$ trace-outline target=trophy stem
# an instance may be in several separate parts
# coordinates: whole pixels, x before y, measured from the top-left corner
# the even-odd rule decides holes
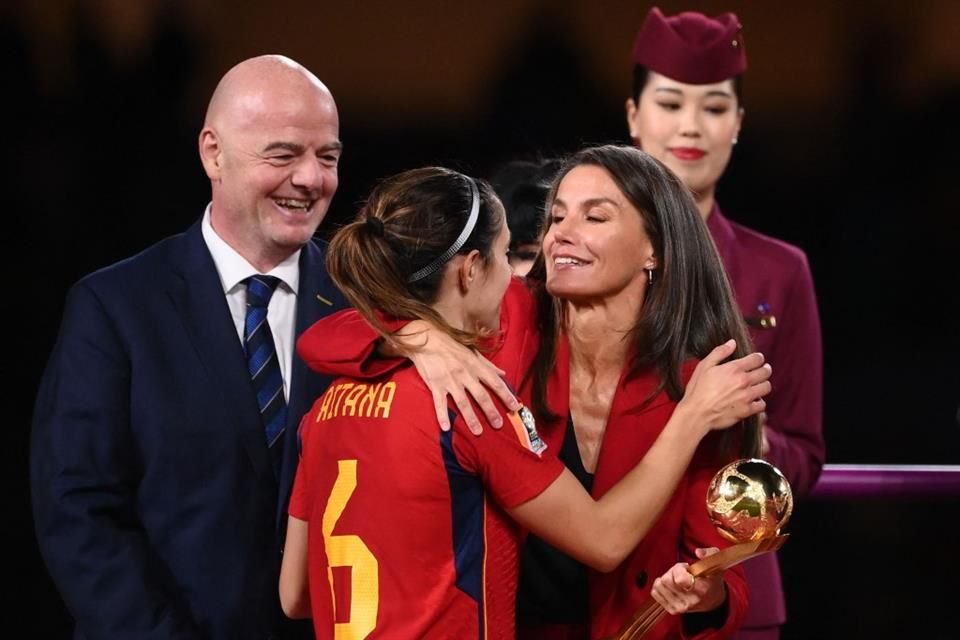
[[[690,566],[688,570],[694,577],[705,577],[721,572],[750,558],[779,550],[787,540],[789,534],[781,534],[758,540],[733,545],[705,558],[699,560]],[[639,640],[657,625],[666,612],[657,601],[649,597],[619,632],[607,640]]]
[[[716,553],[700,560],[690,566],[688,570],[695,577],[708,576],[732,567],[750,558],[779,550],[787,540],[790,534],[781,534],[754,541],[739,543],[723,549]]]

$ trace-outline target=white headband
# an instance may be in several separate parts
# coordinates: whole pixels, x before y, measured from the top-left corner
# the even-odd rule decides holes
[[[408,277],[407,282],[413,283],[430,275],[439,269],[455,255],[459,252],[471,234],[477,222],[480,205],[479,191],[476,183],[470,176],[464,176],[470,184],[472,196],[472,204],[468,219],[463,229],[457,238],[449,248],[434,260]]]

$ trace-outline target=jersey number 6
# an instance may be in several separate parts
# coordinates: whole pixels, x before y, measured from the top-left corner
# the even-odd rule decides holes
[[[335,640],[363,640],[374,630],[377,618],[379,599],[378,562],[364,542],[357,535],[332,535],[333,531],[357,485],[357,460],[339,460],[337,476],[323,515],[322,529],[329,566],[328,571],[331,592],[335,591],[333,573],[333,567],[349,567],[351,571],[351,585],[349,622],[335,623]]]

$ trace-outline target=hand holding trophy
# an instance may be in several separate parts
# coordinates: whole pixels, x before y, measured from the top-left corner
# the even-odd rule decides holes
[[[708,576],[723,571],[749,558],[778,550],[786,541],[788,534],[780,533],[792,514],[793,502],[791,489],[785,477],[776,467],[761,459],[750,458],[735,461],[721,468],[714,476],[708,488],[706,502],[708,515],[721,535],[735,544],[690,565],[688,572],[695,577]],[[611,640],[637,640],[644,637],[663,617],[665,610],[651,596]]]

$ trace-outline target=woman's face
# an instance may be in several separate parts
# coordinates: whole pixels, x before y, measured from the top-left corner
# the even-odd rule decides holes
[[[677,174],[698,200],[713,195],[714,190],[729,161],[734,143],[741,127],[743,112],[738,106],[732,78],[719,83],[699,85],[681,83],[651,71],[637,103],[632,99],[627,100],[626,109],[627,121],[631,136],[640,148],[665,164]]]
[[[605,169],[591,165],[580,165],[569,171],[561,180],[549,213],[549,223],[543,241],[547,289],[550,294],[568,300],[586,302],[603,300],[625,292],[632,292],[642,298],[647,282],[645,269],[656,267],[652,244],[645,230],[641,214],[625,196]]]

